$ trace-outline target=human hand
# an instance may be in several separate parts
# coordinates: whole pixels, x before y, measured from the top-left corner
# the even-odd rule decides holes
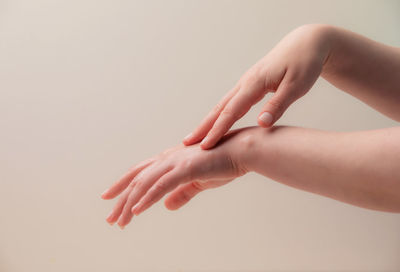
[[[237,120],[241,118],[252,106],[258,102],[269,92],[275,92],[271,99],[266,103],[258,117],[258,124],[263,127],[271,127],[292,103],[307,93],[319,76],[330,52],[329,25],[309,24],[297,28],[284,37],[273,49],[246,72],[237,83],[219,102],[192,133],[185,137],[183,144],[190,145],[202,141],[200,145],[203,149],[212,148]]]
[[[122,194],[106,220],[113,225],[118,219],[118,225],[122,228],[130,222],[134,214],[137,215],[147,209],[159,200],[166,194],[171,192],[165,200],[165,205],[168,209],[173,210],[180,208],[198,193],[204,190],[221,186],[246,173],[244,161],[245,156],[242,152],[246,146],[246,129],[236,129],[225,135],[213,150],[203,150],[198,145],[186,146],[180,144],[136,165],[102,194],[102,199],[111,199]]]

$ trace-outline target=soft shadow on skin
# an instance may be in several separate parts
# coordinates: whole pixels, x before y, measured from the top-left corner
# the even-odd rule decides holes
[[[263,133],[267,134],[271,134],[287,126],[284,126],[280,125],[278,126],[273,126],[269,128],[265,128],[258,126],[251,126],[235,129],[229,131],[217,142],[213,148],[205,150],[203,151],[210,151],[217,148],[222,145],[226,142],[239,134],[244,130],[252,130],[263,131]],[[194,146],[198,146],[199,149],[200,147],[200,142],[197,143],[192,145]],[[188,146],[185,146],[181,143],[182,146],[186,147]]]
[[[217,146],[221,145],[222,144],[227,141],[233,137],[234,137],[239,133],[244,130],[250,130],[256,128],[256,126],[251,126],[253,127],[245,127],[232,130],[228,131],[228,133],[223,136],[218,142],[216,145]]]
[[[269,128],[265,128],[258,126],[248,126],[250,127],[245,127],[232,130],[231,130],[219,140],[215,146],[216,147],[223,144],[225,142],[234,137],[242,131],[245,130],[258,130],[262,131],[266,134],[271,134],[287,126],[273,126]]]

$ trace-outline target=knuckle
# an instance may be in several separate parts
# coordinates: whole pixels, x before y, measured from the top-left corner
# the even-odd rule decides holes
[[[142,206],[145,206],[151,203],[153,203],[158,194],[157,191],[153,188],[146,192],[146,194],[142,197],[143,198],[139,201],[142,202]]]
[[[137,182],[135,181],[134,181],[130,182],[131,183],[127,186],[131,189],[132,189],[136,186]]]
[[[283,101],[282,103],[281,99],[277,98],[272,98],[272,99],[268,101],[268,104],[273,108],[274,112],[281,112],[283,109]]]
[[[242,82],[240,78],[236,83],[232,89],[232,92],[236,90],[236,91],[240,89],[241,87]]]
[[[135,164],[129,168],[128,171],[128,172],[132,172],[137,170],[139,167],[138,166],[140,165],[137,164]]]
[[[145,185],[144,181],[140,180],[138,181],[133,182],[129,185],[131,185],[131,188],[136,187],[137,191],[138,189],[139,191],[143,189]]]
[[[232,118],[237,119],[239,116],[239,114],[233,110],[229,108],[225,108],[221,113],[221,115],[226,117],[227,118]]]
[[[158,181],[155,185],[155,190],[158,191],[164,191],[168,189],[169,184],[167,182],[161,181],[159,183]]]
[[[268,64],[265,64],[261,65],[260,63],[260,65],[256,72],[257,76],[257,78],[263,78],[265,82],[265,76],[269,74],[270,68]]]
[[[217,113],[222,111],[223,110],[223,106],[221,102],[219,102],[214,106],[213,111],[213,112]]]
[[[261,65],[260,67],[256,65],[257,66],[252,67],[244,76],[242,80],[242,83],[245,85],[252,85],[256,84],[263,78],[262,75],[264,71],[265,70],[261,69]]]
[[[168,148],[162,152],[162,156],[163,154],[164,156],[169,154],[175,149],[172,147],[170,148]]]
[[[245,76],[242,81],[242,88],[240,89],[249,89],[249,87],[253,85],[254,80],[254,76]]]
[[[180,166],[185,169],[188,168],[190,168],[191,167],[193,163],[191,159],[187,159],[183,160],[181,163],[180,161]]]
[[[195,181],[193,183],[192,181],[192,186],[196,189],[194,190],[200,191],[204,190],[204,188],[202,184],[202,183]]]

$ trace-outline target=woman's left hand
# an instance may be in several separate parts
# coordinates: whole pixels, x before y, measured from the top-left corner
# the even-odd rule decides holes
[[[118,225],[122,228],[129,223],[133,215],[137,215],[147,209],[159,200],[166,194],[171,192],[166,199],[164,204],[168,209],[173,210],[180,208],[198,193],[206,189],[218,187],[223,185],[231,181],[237,177],[244,175],[247,171],[242,159],[241,152],[246,141],[241,140],[246,136],[242,129],[238,129],[230,132],[222,138],[216,147],[210,150],[203,150],[198,144],[187,146],[182,144],[166,150],[159,154],[136,165],[102,194],[102,199],[111,199],[122,193],[114,208],[106,220],[111,224],[115,223],[118,219]]]

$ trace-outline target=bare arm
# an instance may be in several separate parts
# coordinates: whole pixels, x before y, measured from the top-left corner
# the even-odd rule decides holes
[[[269,129],[253,127],[247,130],[240,141],[244,147],[242,164],[246,171],[253,171],[290,186],[365,208],[391,212],[400,212],[400,127],[366,131],[352,132],[332,132],[296,127],[274,127]]]
[[[366,131],[339,133],[296,127],[280,127],[268,128],[250,127],[233,130],[223,137],[216,147],[210,150],[202,150],[198,144],[190,146],[178,145],[137,164],[102,194],[102,198],[109,199],[121,195],[107,219],[110,224],[117,223],[122,228],[129,223],[133,215],[137,215],[150,207],[168,193],[165,203],[166,208],[173,210],[178,209],[202,191],[224,185],[250,171],[254,171],[284,184],[300,189],[369,209],[400,213],[400,171],[399,167],[400,157],[400,127]]]
[[[263,127],[271,127],[280,117],[290,105],[307,93],[317,79],[321,76],[337,87],[357,98],[393,119],[400,121],[400,48],[389,46],[370,39],[361,35],[336,26],[321,24],[309,24],[296,28],[285,36],[277,45],[246,72],[237,83],[219,102],[209,113],[191,134],[186,137],[183,142],[187,146],[201,141],[201,148],[206,149],[212,148],[237,120],[241,118],[253,105],[257,103],[269,92],[274,93],[264,106],[258,117],[258,124]]]
[[[400,48],[398,48],[383,44],[351,31],[338,27],[332,26],[328,26],[325,31],[329,32],[328,36],[331,42],[331,49],[321,72],[321,76],[340,89],[359,99],[387,116],[400,122]]]

